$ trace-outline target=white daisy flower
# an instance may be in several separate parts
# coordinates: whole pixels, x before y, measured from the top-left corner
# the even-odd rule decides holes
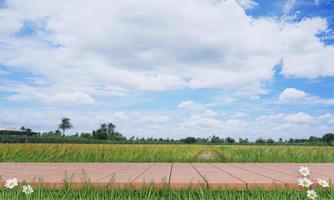
[[[299,170],[300,174],[301,174],[305,177],[310,175],[310,171],[308,167],[302,166],[301,166]]]
[[[10,178],[7,180],[6,181],[4,185],[4,187],[8,189],[12,189],[16,187],[17,185],[18,187],[18,183],[16,178]]]
[[[298,185],[302,187],[309,188],[313,183],[309,178],[305,177],[303,178],[299,178],[298,181]]]
[[[27,195],[29,195],[33,193],[34,191],[31,185],[29,184],[25,185],[24,185],[22,190],[24,194],[25,193]]]
[[[307,196],[308,198],[313,200],[317,198],[317,193],[313,190],[308,190],[307,192]]]
[[[329,186],[329,185],[328,181],[322,179],[318,179],[318,183],[321,187],[326,188],[330,187]]]

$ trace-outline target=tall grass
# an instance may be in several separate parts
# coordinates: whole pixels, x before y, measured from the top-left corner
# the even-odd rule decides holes
[[[199,145],[190,146],[188,145],[138,145],[104,144],[28,144],[0,144],[0,161],[3,162],[61,162],[176,162],[174,161],[183,162],[190,162],[194,160],[194,156],[205,148],[205,146]]]
[[[230,190],[215,190],[215,191],[204,188],[193,190],[188,189],[184,190],[162,189],[163,190],[145,189],[137,191],[124,189],[120,190],[94,189],[90,188],[84,188],[77,190],[66,189],[64,190],[56,190],[38,189],[30,196],[26,196],[21,192],[17,190],[10,191],[8,190],[0,190],[0,199],[12,200],[23,199],[45,199],[50,200],[67,199],[86,200],[90,199],[99,200],[109,199],[118,200],[143,200],[141,199],[149,200],[153,200],[157,199],[162,200],[180,200],[178,199],[187,200],[217,200],[215,199],[227,200],[286,200],[285,199],[302,200],[306,199],[304,191],[288,190],[267,191],[259,190],[238,191]],[[334,192],[330,190],[321,192],[318,195],[320,200],[334,200]]]
[[[249,146],[245,145],[245,146],[239,145],[241,146],[215,146],[214,149],[219,152],[223,156],[222,160],[225,162],[252,162],[259,163],[268,162],[272,163],[279,162],[286,162],[290,163],[299,162],[307,162],[305,163],[314,162],[324,163],[329,162],[334,162],[334,147],[326,146]]]
[[[0,162],[298,162],[334,162],[334,147],[289,146],[254,146],[230,145],[160,145],[108,144],[0,144]],[[217,152],[217,156],[209,160],[199,159],[199,154],[206,150]]]

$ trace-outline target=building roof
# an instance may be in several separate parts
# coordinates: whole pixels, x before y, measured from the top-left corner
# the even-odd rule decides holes
[[[30,131],[14,130],[0,130],[0,135],[27,135],[31,136],[32,135],[36,135],[40,133]]]

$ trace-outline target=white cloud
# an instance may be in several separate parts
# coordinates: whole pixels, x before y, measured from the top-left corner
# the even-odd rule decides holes
[[[231,104],[237,101],[237,99],[233,97],[226,95],[219,95],[215,97],[214,96],[213,103],[216,104]]]
[[[195,134],[197,136],[206,137],[213,134],[223,137],[232,137],[237,138],[241,137],[245,138],[249,138],[253,140],[260,137],[278,139],[279,137],[288,138],[306,138],[312,135],[317,136],[321,136],[325,133],[330,132],[334,130],[334,126],[333,122],[334,118],[333,114],[328,114],[313,116],[306,113],[298,112],[300,113],[295,113],[287,114],[281,113],[265,115],[260,116],[254,120],[238,119],[222,119],[210,117],[206,117],[202,115],[192,115],[184,118],[179,124],[178,129],[185,133],[187,136]]]
[[[58,93],[53,96],[51,96],[48,100],[52,102],[58,102],[73,103],[77,102],[76,103],[89,105],[94,104],[95,100],[88,95],[88,94],[81,92],[66,93],[62,92],[63,93]]]
[[[230,115],[217,112],[213,114],[208,112],[198,111],[198,113],[185,113],[177,110],[161,111],[126,111],[128,112],[114,110],[102,111],[82,111],[79,113],[68,110],[62,110],[50,108],[43,108],[39,110],[28,108],[22,108],[20,109],[0,109],[0,115],[7,117],[1,121],[4,124],[12,124],[13,127],[20,127],[23,125],[34,130],[51,130],[56,129],[61,118],[65,116],[70,118],[74,126],[74,130],[69,130],[68,134],[84,131],[91,131],[99,127],[100,123],[107,122],[112,122],[117,125],[117,130],[123,133],[128,137],[132,136],[145,137],[182,138],[187,136],[202,137],[207,137],[213,134],[222,137],[232,137],[237,138],[241,137],[246,138],[255,139],[259,137],[268,138],[307,138],[312,135],[316,136],[320,136],[328,132],[333,132],[334,128],[334,118],[333,114],[328,113],[317,115],[313,115],[304,112],[288,113],[280,113],[264,114],[254,118],[231,118],[232,114]]]
[[[334,105],[334,98],[327,98],[329,99],[322,98],[308,94],[305,92],[304,91],[293,88],[287,88],[280,94],[279,99],[279,101],[283,103],[290,103],[309,104],[318,104],[330,106]]]
[[[203,116],[208,117],[214,117],[224,114],[222,113],[217,112],[210,110],[206,110],[203,114]]]
[[[154,125],[168,122],[170,119],[170,117],[165,115],[148,116],[144,116],[144,117],[140,114],[139,113],[138,117],[142,117],[143,118],[139,119],[139,122],[148,123],[154,124]]]
[[[246,117],[248,114],[244,112],[237,112],[233,114],[232,117],[233,118],[237,118],[237,119]]]
[[[301,112],[293,114],[292,114],[285,116],[285,120],[288,122],[299,122],[303,123],[311,121],[314,118],[311,115]]]
[[[200,110],[205,109],[206,105],[202,104],[189,100],[181,102],[178,106],[178,108],[185,109],[196,110]]]
[[[324,104],[322,105],[327,105],[331,106],[334,105],[334,98],[327,99],[323,99],[318,97],[314,97],[311,101],[311,102],[313,101],[315,103]]]
[[[296,2],[296,0],[287,0],[285,4],[284,5],[283,9],[284,15],[285,17],[289,15],[289,13],[293,8]]]
[[[244,9],[255,5],[254,1],[246,0],[227,0],[216,4],[209,0],[180,1],[172,0],[163,2],[152,0],[139,1],[127,0],[121,2],[108,0],[84,2],[77,0],[57,1],[34,0],[30,1],[16,0],[8,2],[8,6],[0,11],[0,30],[2,49],[0,56],[1,63],[11,69],[27,71],[40,82],[45,82],[44,87],[53,87],[55,93],[61,93],[66,89],[72,91],[80,91],[90,96],[109,96],[129,93],[134,90],[161,90],[185,88],[215,88],[232,89],[254,85],[259,85],[263,82],[271,79],[273,75],[272,67],[284,59],[282,73],[287,76],[309,77],[334,76],[331,58],[334,54],[334,46],[325,46],[315,35],[328,28],[326,20],[322,18],[305,19],[299,22],[286,22],[282,25],[281,21],[267,17],[255,19],[246,15]],[[15,36],[27,21],[38,24],[38,28],[33,35],[19,38]],[[253,98],[259,98],[255,93]]]
[[[10,130],[13,129],[5,125],[0,124],[0,130]]]
[[[29,101],[37,101],[41,102],[45,104],[60,105],[70,105],[74,104],[81,105],[93,105],[95,104],[95,100],[88,94],[84,92],[79,91],[67,92],[61,92],[63,91],[57,92],[51,92],[41,88],[36,88],[23,85],[20,85],[22,86],[16,88],[16,91],[19,91],[19,93],[15,95],[10,96],[7,98],[11,100],[22,101],[20,100]]]
[[[303,98],[307,96],[307,94],[303,91],[293,88],[287,88],[280,94],[279,99],[279,100],[284,102],[285,101],[297,100]]]
[[[116,118],[114,119],[123,120],[129,120],[129,117],[125,114],[127,113],[121,112],[120,111],[115,113],[112,115]]]
[[[248,9],[252,9],[256,7],[257,5],[258,7],[258,3],[254,1],[250,0],[237,0],[237,2],[242,8],[246,10]]]

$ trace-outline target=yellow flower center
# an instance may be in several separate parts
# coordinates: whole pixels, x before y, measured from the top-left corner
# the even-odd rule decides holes
[[[10,181],[9,186],[13,187],[11,186],[14,186],[14,184],[15,183],[11,182]]]

